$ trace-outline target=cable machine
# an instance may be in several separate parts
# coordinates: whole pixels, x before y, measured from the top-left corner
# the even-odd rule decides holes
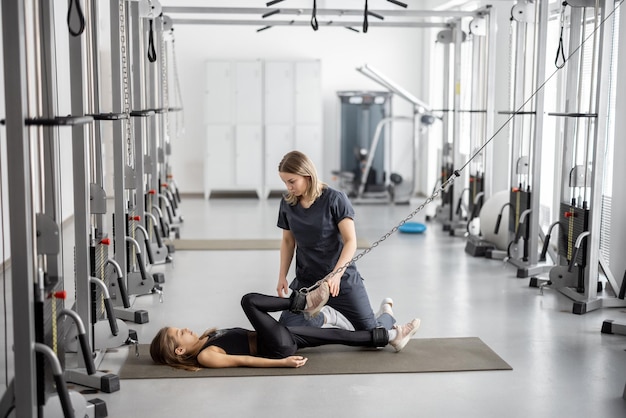
[[[606,186],[607,148],[614,135],[609,131],[610,124],[609,105],[611,84],[615,78],[611,71],[613,57],[611,48],[614,34],[614,1],[593,2],[580,0],[569,2],[569,42],[572,56],[568,63],[565,85],[565,112],[550,114],[563,119],[563,143],[561,185],[558,219],[553,226],[558,225],[558,261],[549,273],[549,280],[540,285],[555,288],[574,301],[572,313],[581,314],[604,307],[626,307],[626,285],[623,278],[621,285],[609,266],[609,254],[601,248],[609,248],[611,199],[606,197]],[[605,278],[607,283],[606,297],[598,296],[603,287],[601,278]],[[541,280],[534,278],[530,286],[537,286]]]
[[[67,370],[63,371],[65,352],[61,342],[65,329],[65,319],[70,318],[77,329],[81,352],[79,359],[86,375],[93,376],[97,374],[92,356],[90,326],[90,293],[86,290],[93,281],[84,267],[88,265],[87,244],[85,209],[88,201],[87,194],[87,126],[93,122],[93,117],[87,116],[83,105],[82,60],[84,17],[77,8],[68,12],[68,25],[70,32],[70,77],[81,82],[72,84],[72,115],[58,117],[56,82],[56,52],[53,2],[17,1],[3,2],[3,24],[7,142],[10,206],[15,375],[0,403],[0,412],[6,417],[13,410],[18,417],[31,417],[62,413],[65,417],[84,416],[106,416],[106,408],[103,402],[86,402],[81,395],[66,388]],[[62,234],[59,145],[68,136],[60,133],[62,125],[70,127],[74,163],[82,153],[81,163],[73,166],[74,198],[82,197],[82,201],[75,201],[76,221],[76,310],[64,309],[64,299],[61,246]],[[115,378],[108,378],[110,383],[115,384]]]
[[[496,222],[495,233],[500,233],[500,228],[508,228],[509,237],[506,252],[494,249],[487,249],[485,257],[503,259],[517,268],[517,277],[529,277],[549,270],[550,266],[539,265],[538,240],[544,236],[539,224],[540,202],[541,139],[543,135],[544,101],[544,91],[539,87],[544,84],[545,74],[547,27],[549,12],[547,1],[520,1],[511,9],[513,55],[511,59],[512,77],[512,110],[498,113],[511,115],[511,160],[513,164],[510,183],[509,199],[500,209],[498,217],[500,220],[504,211],[508,211],[508,226]]]
[[[470,108],[466,113],[466,119],[469,129],[461,129],[469,132],[469,142],[472,155],[478,153],[477,157],[471,162],[469,169],[469,187],[465,190],[468,194],[467,205],[467,240],[465,251],[470,254],[476,256],[483,256],[487,248],[493,248],[493,244],[489,243],[482,238],[481,227],[479,218],[483,205],[492,195],[492,179],[489,175],[492,166],[490,149],[486,147],[484,141],[492,134],[494,127],[495,75],[495,35],[495,23],[490,14],[476,16],[469,24],[470,32],[471,49]],[[462,199],[457,203],[457,211],[462,210]]]
[[[443,45],[444,71],[444,76],[442,110],[442,146],[440,159],[440,171],[437,184],[442,184],[453,175],[454,168],[462,159],[460,144],[461,120],[461,88],[462,43],[466,41],[467,35],[462,29],[462,20],[458,18],[449,23],[450,28],[439,32],[437,36],[437,42]],[[467,176],[464,174],[452,185],[441,193],[441,204],[436,209],[435,220],[441,223],[444,231],[448,231],[452,235],[465,234],[467,226],[467,219],[460,209],[464,187],[468,182]]]

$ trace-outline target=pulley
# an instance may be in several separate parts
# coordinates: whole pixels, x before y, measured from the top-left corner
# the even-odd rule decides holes
[[[158,0],[140,0],[138,5],[139,17],[149,19],[154,19],[160,16],[162,12],[162,6]]]

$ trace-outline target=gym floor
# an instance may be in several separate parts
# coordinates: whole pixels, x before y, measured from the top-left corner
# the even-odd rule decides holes
[[[501,261],[472,257],[464,252],[466,239],[449,235],[438,222],[427,222],[428,230],[422,235],[395,233],[357,262],[375,311],[384,297],[392,297],[398,322],[403,323],[416,316],[422,319],[416,338],[459,337],[478,337],[512,366],[513,371],[500,371],[275,377],[122,380],[120,392],[85,395],[105,400],[109,417],[173,417],[177,416],[252,417],[377,417],[385,416],[404,417],[626,417],[626,401],[622,397],[626,380],[626,336],[601,334],[601,325],[606,318],[626,323],[625,309],[602,309],[582,315],[571,314],[572,301],[556,290],[531,288],[528,279],[516,278],[516,268]],[[165,325],[188,327],[200,332],[209,327],[250,326],[238,303],[243,294],[252,291],[275,294],[279,259],[279,250],[257,251],[176,251],[173,263],[151,270],[165,272],[166,279],[163,302],[155,295],[136,297],[134,308],[148,310],[150,319],[146,324],[131,324],[142,343],[148,343],[159,328]],[[239,239],[280,238],[281,232],[276,226],[278,199],[209,199],[182,197],[180,234],[182,239]],[[373,243],[410,214],[422,200],[417,199],[409,205],[355,204],[358,237]],[[107,353],[99,368],[117,372],[128,349],[124,346]],[[411,220],[425,223],[423,212]]]

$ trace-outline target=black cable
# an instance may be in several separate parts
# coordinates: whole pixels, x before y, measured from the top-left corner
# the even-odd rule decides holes
[[[316,15],[317,13],[317,7],[316,0],[313,0],[313,4],[311,21],[311,25],[314,31],[317,31],[319,27],[319,26]]]
[[[363,30],[364,33],[367,33],[369,25],[368,20],[368,0],[365,0],[364,11]]]
[[[153,19],[149,19],[149,29],[148,50],[148,58],[149,62],[154,63],[157,59],[157,57],[154,42],[154,38]]]
[[[69,32],[72,36],[77,36],[81,35],[84,31],[85,27],[85,18],[80,4],[80,0],[69,0],[68,10],[67,17],[67,21]],[[75,6],[79,26],[77,30],[72,29],[71,22],[71,18],[73,6]]]

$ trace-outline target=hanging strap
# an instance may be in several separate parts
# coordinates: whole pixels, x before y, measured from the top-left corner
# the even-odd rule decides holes
[[[148,58],[149,62],[154,63],[157,59],[154,41],[153,19],[149,19],[149,27],[148,48]]]
[[[313,30],[317,31],[319,27],[319,26],[316,15],[317,13],[317,9],[316,0],[313,0],[313,4],[311,21],[311,25],[313,29]]]
[[[365,33],[367,33],[369,25],[368,20],[368,0],[365,0],[364,12],[363,31]]]
[[[84,32],[85,26],[85,20],[83,11],[80,4],[80,0],[69,0],[68,10],[67,17],[67,21],[69,32],[73,37],[80,36]],[[73,30],[72,25],[72,14],[76,14],[75,20],[76,18],[78,21],[78,28]]]
[[[562,4],[560,20],[560,29],[559,44],[556,55],[554,64],[557,69],[562,69],[566,61],[565,57],[563,41],[563,37],[565,22],[565,7],[567,6],[567,2],[563,2]]]

